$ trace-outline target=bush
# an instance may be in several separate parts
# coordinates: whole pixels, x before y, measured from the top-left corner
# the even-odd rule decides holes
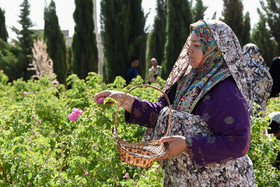
[[[112,131],[114,124],[117,106],[110,107],[105,105],[98,106],[94,101],[94,94],[106,89],[112,89],[126,92],[130,88],[144,82],[139,75],[131,84],[126,85],[124,79],[118,76],[112,84],[103,84],[101,76],[91,72],[85,80],[80,79],[75,75],[68,76],[67,82],[71,89],[66,90],[64,85],[55,84],[45,77],[39,80],[26,82],[21,79],[7,84],[6,77],[3,72],[0,76],[0,91],[0,110],[1,114],[0,121],[0,186],[129,186],[162,186],[163,181],[163,171],[156,162],[150,169],[144,169],[129,165],[120,161]],[[274,137],[265,135],[264,130],[268,128],[268,118],[253,118],[251,147],[249,154],[253,162],[256,179],[259,186],[279,186],[279,173],[273,165],[279,145]],[[125,124],[123,115],[124,109],[120,109],[118,119],[118,128],[121,138],[131,141],[141,141],[145,128],[131,124]],[[133,95],[155,102],[161,93],[151,88],[138,88],[132,91]],[[268,111],[272,112],[280,109],[279,99],[271,99],[268,105]],[[79,108],[80,112],[76,121],[71,121],[68,116]],[[161,89],[166,81],[161,79]]]

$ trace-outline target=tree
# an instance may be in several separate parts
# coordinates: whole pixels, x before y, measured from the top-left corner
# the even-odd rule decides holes
[[[148,69],[150,65],[150,59],[154,57],[157,59],[159,65],[162,61],[164,56],[164,49],[166,33],[166,25],[167,13],[166,0],[157,0],[157,5],[156,9],[157,13],[155,18],[154,19],[154,23],[152,32],[149,34],[148,39],[148,46],[146,64],[146,74],[148,71]]]
[[[257,9],[260,19],[255,28],[252,30],[251,41],[258,46],[261,54],[264,59],[265,63],[270,67],[272,62],[273,57],[278,56],[277,53],[277,43],[273,40],[272,39],[272,34],[270,30],[268,30],[268,25],[266,21],[265,15],[261,13],[260,9]]]
[[[278,56],[280,53],[280,31],[279,33],[280,27],[280,1],[278,0],[266,0],[266,6],[263,1],[260,1],[262,7],[266,14],[266,16],[267,22],[270,28],[270,30],[277,44]]]
[[[248,11],[245,15],[244,19],[243,30],[242,28],[243,32],[242,39],[241,39],[244,45],[247,45],[245,44],[249,43],[250,39],[250,32],[251,28],[250,21],[250,16]]]
[[[7,29],[6,31],[5,16],[5,12],[4,10],[0,8],[0,37],[3,41],[7,42],[8,34]]]
[[[107,82],[112,82],[116,76],[123,76],[123,78],[126,78],[126,71],[130,66],[129,59],[134,56],[138,57],[140,62],[139,67],[139,71],[140,75],[144,77],[145,73],[145,61],[146,39],[146,35],[144,31],[145,23],[146,19],[143,12],[141,4],[142,0],[125,0],[121,1],[115,0],[101,0],[101,31],[102,39],[104,47],[104,53],[105,57],[104,60],[105,76]]]
[[[0,38],[0,69],[4,70],[5,74],[8,76],[10,81],[12,81],[18,78],[18,74],[21,72],[18,70],[21,70],[17,67],[18,63],[18,58],[10,51],[12,51],[11,49],[12,47],[5,41]]]
[[[178,1],[171,0],[167,0],[167,13],[168,11],[167,20],[167,29],[166,42],[164,52],[164,59],[162,65],[162,77],[166,79],[171,70],[176,60],[180,53],[181,49],[186,41],[188,35],[190,31],[189,26],[193,21],[193,16],[190,2],[187,0],[176,0]]]
[[[53,62],[54,73],[57,75],[57,79],[60,83],[65,84],[66,82],[67,75],[68,71],[67,72],[66,53],[66,48],[64,36],[61,30],[58,22],[58,18],[56,14],[56,9],[55,2],[52,0],[49,5],[48,7],[45,7],[44,12],[44,19],[45,23],[44,28],[44,39],[47,45],[47,51],[49,55]]]
[[[94,32],[93,8],[93,4],[92,0],[75,0],[76,7],[73,16],[74,20],[76,24],[75,26],[73,39],[72,46],[72,69],[73,73],[77,74],[81,78],[86,78],[89,72],[98,72],[98,54],[96,36]]]
[[[231,27],[231,28],[237,36],[241,45],[242,46],[246,44],[246,39],[244,39],[245,35],[247,37],[248,34],[251,35],[247,32],[250,32],[250,30],[248,31],[248,22],[246,24],[246,30],[244,30],[245,26],[245,21],[243,17],[243,7],[242,0],[224,0],[224,8],[222,14],[223,18],[222,21],[223,21]],[[248,20],[248,14],[247,16],[247,22]]]
[[[23,0],[22,4],[19,6],[21,7],[20,12],[20,18],[19,22],[22,28],[21,30],[17,29],[14,27],[11,29],[18,35],[17,37],[18,41],[14,40],[16,47],[17,45],[16,50],[20,50],[15,52],[18,54],[18,64],[17,66],[20,71],[19,75],[18,73],[18,78],[23,76],[24,80],[27,80],[35,73],[27,70],[28,65],[32,62],[32,51],[34,35],[34,31],[30,29],[33,25],[29,17],[30,13],[30,5],[28,1],[29,0]]]
[[[202,0],[196,0],[196,5],[194,9],[194,21],[199,21],[200,19],[204,19],[204,14],[208,7],[203,5],[203,4]]]

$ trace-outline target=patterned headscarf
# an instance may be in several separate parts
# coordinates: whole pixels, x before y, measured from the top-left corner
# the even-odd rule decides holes
[[[216,84],[230,75],[230,73],[223,58],[221,51],[219,50],[215,39],[212,34],[210,29],[205,22],[201,21],[193,24],[190,27],[195,33],[200,41],[203,54],[203,58],[201,63],[199,64],[197,68],[193,68],[188,75],[184,76],[179,80],[176,94],[174,104],[177,108],[179,110],[191,112],[199,100]]]
[[[192,105],[187,110],[191,112],[201,97],[216,84],[228,76],[227,67],[236,83],[240,91],[246,100],[251,113],[252,110],[252,95],[251,84],[245,61],[244,60],[241,47],[237,37],[229,26],[220,21],[200,21],[191,25],[191,29],[196,33],[201,43],[204,54],[201,66],[194,69],[187,63],[188,57],[187,51],[188,41],[185,44],[166,82],[166,84],[163,90],[167,92],[170,91],[171,87],[181,78],[186,80],[190,86],[199,84],[195,81],[194,77],[204,77],[206,74],[208,80],[200,80],[203,82],[199,89],[197,89],[188,95],[188,92],[183,94],[188,97],[185,100]],[[213,59],[216,64],[210,67],[212,62]],[[211,54],[215,54],[218,56],[211,58]],[[205,68],[209,71],[204,72]],[[224,66],[225,61],[227,68]],[[189,87],[190,91],[194,90]],[[206,85],[207,89],[203,89]],[[215,47],[217,44],[218,48]],[[222,56],[219,55],[221,52]],[[215,62],[216,57],[217,62]],[[214,51],[218,49],[218,51]]]
[[[263,111],[265,111],[266,104],[269,98],[273,83],[272,78],[269,72],[269,68],[265,65],[264,60],[261,55],[258,48],[255,44],[249,43],[243,47],[243,55],[248,67],[248,72],[251,74],[252,78],[252,85],[254,89],[253,95],[253,99],[257,104],[261,106],[261,108],[257,109],[258,112]]]

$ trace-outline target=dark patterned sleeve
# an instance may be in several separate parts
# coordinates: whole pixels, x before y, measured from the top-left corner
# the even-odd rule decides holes
[[[151,128],[153,128],[156,124],[160,110],[164,107],[167,106],[167,100],[163,98],[158,102],[153,103],[146,100],[143,100],[137,97],[135,97],[135,100],[132,106],[131,113],[125,112],[125,121],[128,123],[132,123]]]
[[[213,133],[213,135],[209,137],[186,137],[186,141],[188,148],[188,152],[194,163],[196,165],[204,166],[210,163],[220,163],[227,160],[237,158],[246,155],[249,149],[250,141],[250,122],[247,104],[244,98],[236,86],[232,79],[226,79],[226,80],[216,85],[200,102],[194,112],[196,115],[200,115],[206,122]]]

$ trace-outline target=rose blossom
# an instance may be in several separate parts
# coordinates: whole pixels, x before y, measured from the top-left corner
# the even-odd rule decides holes
[[[82,114],[82,110],[79,110],[78,108],[74,108],[71,110],[75,113]]]
[[[124,178],[129,178],[129,174],[127,173],[125,173]]]

